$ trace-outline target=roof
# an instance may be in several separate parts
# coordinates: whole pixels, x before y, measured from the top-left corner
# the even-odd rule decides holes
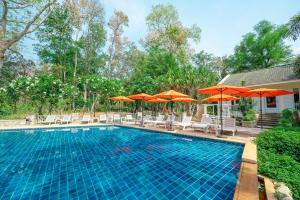
[[[273,83],[277,83],[289,81],[295,81],[300,80],[299,78],[297,78],[293,70],[294,66],[277,66],[279,67],[275,67],[264,69],[248,72],[241,73],[231,74],[225,77],[220,83],[228,85],[241,86],[242,86],[242,82],[244,82],[243,86],[244,86],[267,85]]]

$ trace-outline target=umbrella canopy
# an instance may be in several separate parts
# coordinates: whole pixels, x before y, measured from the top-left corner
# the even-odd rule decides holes
[[[118,96],[110,98],[112,100],[126,102],[131,102],[135,101],[127,97],[123,96]]]
[[[169,99],[180,98],[187,97],[189,96],[182,93],[172,90],[168,90],[170,91],[166,91],[155,95],[152,97],[159,98],[165,98]]]
[[[249,90],[249,91],[241,93],[236,94],[237,96],[248,97],[261,97],[259,96],[266,97],[278,96],[285,95],[293,94],[295,93],[290,91],[279,89],[275,89],[263,88],[259,88],[257,89]]]
[[[250,88],[240,87],[228,85],[221,84],[219,85],[218,85],[210,87],[197,90],[197,93],[202,94],[220,94],[220,106],[221,130],[221,135],[223,131],[223,129],[222,112],[223,112],[222,103],[223,102],[222,98],[224,94],[234,94],[239,93],[246,92],[250,90]]]
[[[148,100],[153,98],[153,96],[145,93],[142,93],[138,94],[129,96],[129,98],[137,100],[141,100],[143,101]],[[141,124],[143,127],[144,122],[143,118],[143,114],[144,106],[142,101],[142,107],[141,105],[142,111],[142,119]]]
[[[257,89],[253,89],[246,92],[244,92],[236,94],[237,96],[246,97],[259,97],[260,99],[260,116],[261,128],[263,128],[262,121],[262,97],[270,97],[286,95],[294,94],[295,93],[290,91],[279,89],[275,89],[263,88],[259,88]]]
[[[189,97],[185,97],[181,98],[177,98],[170,100],[174,102],[186,103],[193,102],[197,102],[197,100]]]
[[[158,98],[153,98],[155,99],[151,99],[146,102],[155,103],[165,103],[169,102],[169,100]]]
[[[239,98],[233,96],[227,95],[221,95],[223,96],[219,95],[215,95],[210,97],[209,97],[202,100],[202,101],[207,102],[215,102],[228,101],[235,100],[239,100]]]
[[[197,93],[202,94],[234,94],[244,92],[246,92],[250,90],[250,88],[242,87],[233,86],[229,85],[219,84],[221,85],[218,85],[206,88],[200,89],[197,90]]]
[[[153,96],[145,93],[139,93],[141,94],[137,94],[128,96],[128,98],[138,100],[148,100],[153,98]]]
[[[172,90],[168,90],[170,91],[166,91],[155,95],[152,97],[159,98],[166,98],[171,100],[172,101],[173,99],[178,98],[182,98],[187,97],[189,96],[182,93]],[[170,130],[172,130],[172,126],[173,120],[172,122],[173,114],[173,103],[171,102],[171,113],[172,117],[170,119]]]

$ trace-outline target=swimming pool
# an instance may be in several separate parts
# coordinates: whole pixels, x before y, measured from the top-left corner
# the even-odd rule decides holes
[[[214,199],[221,200],[232,199],[238,176],[243,148],[242,144],[223,142],[213,140],[184,137],[139,129],[111,126],[102,126],[100,127],[83,127],[2,131],[0,131],[0,199],[130,199]]]

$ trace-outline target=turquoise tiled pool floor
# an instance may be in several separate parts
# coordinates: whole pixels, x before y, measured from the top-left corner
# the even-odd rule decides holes
[[[0,199],[106,199],[126,199],[130,200],[141,199],[161,200],[172,199],[210,199],[223,200],[232,199],[238,175],[243,145],[203,139],[188,138],[137,129],[109,126],[105,127],[45,129],[0,132]]]

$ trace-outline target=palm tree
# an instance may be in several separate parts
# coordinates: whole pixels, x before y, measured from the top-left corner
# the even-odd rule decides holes
[[[300,33],[300,11],[299,13],[292,17],[287,24],[288,31],[287,32],[286,37],[288,37],[294,40],[295,41],[299,37]]]

